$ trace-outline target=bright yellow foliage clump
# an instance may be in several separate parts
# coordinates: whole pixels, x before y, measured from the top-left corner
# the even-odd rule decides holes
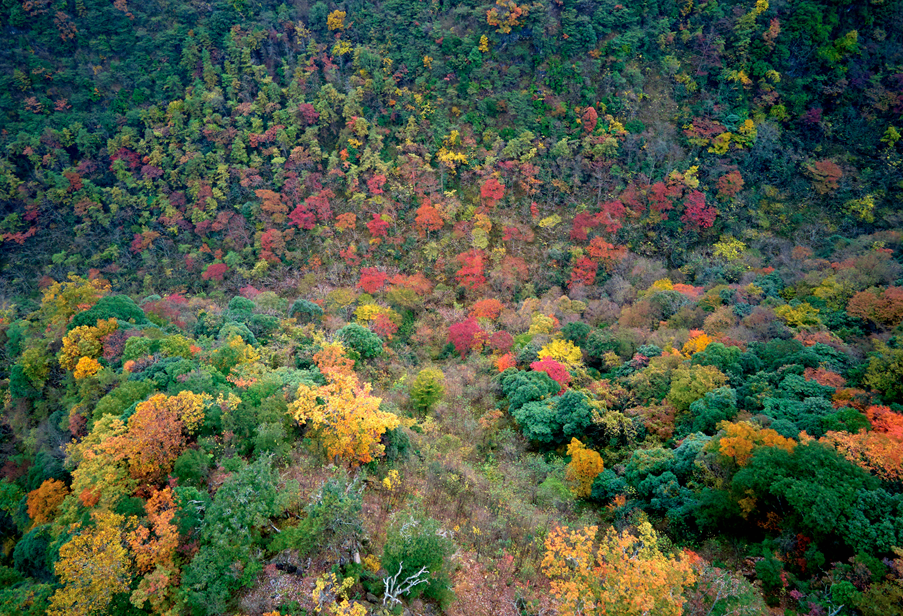
[[[728,261],[733,261],[740,257],[746,249],[746,244],[739,240],[731,236],[726,236],[713,246],[713,251],[715,255]]]
[[[573,483],[572,492],[578,497],[587,497],[591,495],[593,481],[605,468],[600,454],[596,451],[586,448],[584,444],[576,438],[572,438],[566,453],[572,458],[566,469],[566,478]]]
[[[401,483],[401,479],[399,474],[397,470],[392,469],[382,481],[383,486],[389,491],[394,491]]]
[[[668,291],[673,290],[674,286],[672,281],[668,278],[664,278],[655,281],[649,288],[647,292],[655,292]]]
[[[380,559],[375,555],[371,554],[366,556],[361,560],[365,568],[373,573],[378,573],[382,565]]]
[[[380,442],[382,434],[399,426],[398,416],[378,409],[382,400],[371,395],[370,384],[361,385],[354,374],[345,374],[335,371],[326,372],[327,385],[313,388],[306,385],[299,386],[296,400],[289,406],[289,412],[297,421],[308,424],[325,448],[328,457],[339,459],[353,466],[369,462],[384,453],[384,447]]]
[[[721,155],[727,153],[733,134],[729,132],[725,132],[718,135],[712,140],[712,144],[708,149],[709,152]],[[741,72],[737,78],[738,79],[749,79]]]
[[[453,129],[443,140],[443,144],[437,153],[437,159],[454,174],[458,166],[467,165],[468,161],[466,154],[461,151],[463,145],[461,139],[459,132]]]
[[[118,453],[112,445],[126,433],[127,429],[120,417],[112,415],[102,415],[94,424],[89,434],[80,441],[70,443],[66,450],[68,457],[76,467],[72,474],[72,492],[83,506],[104,509],[113,508],[120,499],[131,493],[135,486],[135,482],[129,475],[127,466],[119,461]],[[62,517],[75,522],[77,512],[67,510],[68,500],[61,505]],[[71,514],[69,518],[65,518],[67,513]]]
[[[362,325],[366,325],[381,315],[385,315],[386,318],[397,324],[401,324],[402,318],[398,313],[390,308],[373,304],[364,304],[355,309],[355,316],[358,322]]]
[[[336,10],[327,15],[327,25],[330,31],[339,30],[343,30],[345,26],[344,22],[346,15],[346,11]]]
[[[738,128],[736,133],[733,137],[734,142],[743,147],[749,147],[754,143],[757,136],[757,130],[754,123],[751,119],[746,119]],[[778,74],[778,76],[778,82],[780,79]]]
[[[236,335],[229,339],[228,346],[238,353],[239,360],[239,364],[253,363],[261,359],[261,355],[252,345],[247,344],[240,336]]]
[[[93,376],[101,370],[102,366],[97,360],[89,357],[81,357],[78,361],[73,374],[74,378],[78,380]]]
[[[130,578],[128,549],[124,546],[122,527],[125,520],[123,516],[110,513],[99,513],[94,515],[96,525],[83,531],[61,547],[55,569],[56,574],[62,583],[62,588],[58,589],[51,598],[51,606],[48,612],[49,616],[84,616],[106,613],[114,594],[128,591]]]
[[[101,338],[117,330],[118,326],[117,321],[112,318],[106,321],[98,320],[96,326],[79,326],[72,329],[63,339],[63,347],[57,356],[62,368],[69,370],[75,370],[81,358],[85,357],[95,359],[101,356],[103,352],[103,345]]]
[[[338,40],[332,49],[333,56],[341,56],[350,53],[353,49],[351,43],[345,40]]]
[[[551,580],[551,588],[560,616],[583,616],[613,614],[620,616],[638,616],[652,614],[659,616],[678,616],[683,613],[683,588],[696,580],[690,557],[686,552],[674,556],[659,551],[657,535],[648,522],[644,522],[633,532],[625,531],[621,533],[610,527],[597,549],[594,540],[598,529],[594,526],[572,531],[559,527],[551,532],[545,542],[546,553],[542,563],[542,570]]]
[[[365,608],[358,603],[349,600],[348,595],[355,581],[355,577],[347,577],[339,584],[335,573],[331,572],[319,577],[316,581],[311,597],[316,605],[316,614],[328,614],[332,616],[366,616],[367,612]]]
[[[188,434],[192,434],[198,430],[203,422],[207,405],[211,400],[210,394],[196,394],[190,391],[185,390],[174,396],[170,396],[166,401],[167,406],[175,411],[184,426],[184,431]],[[230,403],[233,399],[240,403],[240,399],[232,394],[229,397]],[[146,404],[158,396],[155,396],[143,404]]]
[[[876,202],[874,194],[868,194],[861,198],[848,201],[843,205],[845,209],[855,215],[861,220],[871,223],[875,221],[874,211],[876,207]]]
[[[539,351],[538,356],[541,359],[545,359],[550,358],[570,368],[576,367],[582,363],[582,352],[580,348],[568,340],[559,340],[552,341],[547,344]]]
[[[691,334],[691,338],[685,343],[681,350],[683,354],[689,357],[696,353],[703,351],[712,341],[711,337],[699,330],[694,330]]]
[[[775,314],[785,322],[788,326],[798,328],[818,325],[820,322],[818,315],[820,310],[805,302],[795,306],[786,305],[775,308]]]
[[[550,215],[552,216],[544,218],[538,223],[541,228],[553,228],[562,222],[562,218],[557,214]]]

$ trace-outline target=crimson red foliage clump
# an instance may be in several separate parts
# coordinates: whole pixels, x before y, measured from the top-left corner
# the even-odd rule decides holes
[[[209,265],[206,270],[201,276],[203,280],[209,280],[222,281],[225,274],[230,268],[225,263],[215,263]]]
[[[472,249],[458,255],[457,259],[461,267],[455,275],[459,285],[464,287],[469,290],[475,290],[481,287],[486,283],[485,270],[485,258],[482,252],[476,249]]]
[[[486,340],[487,336],[486,332],[481,328],[475,318],[471,317],[463,321],[454,324],[449,327],[448,336],[448,340],[463,359],[469,351],[481,349]]]
[[[690,193],[685,202],[686,209],[681,219],[697,229],[706,229],[712,227],[717,216],[717,209],[706,205],[705,194],[695,190]]]
[[[493,207],[504,197],[504,187],[495,177],[490,177],[481,187],[480,194],[482,200],[486,207],[491,209]]]
[[[375,268],[370,267],[361,269],[361,276],[357,286],[362,289],[367,293],[372,295],[382,289],[385,285],[388,279],[388,275],[384,272],[379,271]]]
[[[489,342],[492,349],[500,353],[506,353],[511,350],[514,344],[514,338],[509,332],[502,330],[493,333]]]
[[[563,392],[567,387],[571,379],[571,375],[563,364],[551,358],[544,359],[531,363],[531,369],[535,371],[541,371],[545,373],[559,384],[561,388],[559,394]]]
[[[387,234],[389,223],[382,219],[380,215],[374,213],[372,220],[367,223],[368,230],[373,237],[385,237]]]

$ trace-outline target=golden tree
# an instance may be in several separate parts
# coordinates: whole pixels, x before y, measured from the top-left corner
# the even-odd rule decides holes
[[[344,30],[346,26],[344,22],[346,15],[347,15],[345,11],[335,10],[329,14],[327,18],[327,25],[330,31],[337,30]]]
[[[99,506],[100,509],[109,509],[115,506],[118,501],[133,491],[136,483],[129,475],[126,465],[120,460],[110,446],[126,433],[127,428],[120,418],[112,415],[103,415],[96,421],[89,434],[79,442],[73,442],[66,448],[70,463],[75,466],[72,476],[71,490],[75,498],[82,506],[89,507]],[[76,502],[68,498],[62,505],[62,518],[66,521],[75,521],[79,514],[75,509]]]
[[[568,340],[556,339],[543,346],[538,353],[538,358],[543,359],[550,358],[564,365],[570,369],[581,365],[583,360],[581,349]]]
[[[96,375],[102,368],[101,364],[95,359],[87,357],[80,357],[73,373],[73,377],[77,380],[84,379]]]
[[[84,616],[106,613],[114,595],[128,590],[130,580],[128,552],[124,545],[122,528],[125,521],[123,516],[106,512],[94,515],[95,526],[84,530],[60,548],[59,559],[55,566],[55,571],[63,585],[51,598],[51,606],[48,612],[49,616]]]
[[[88,280],[71,273],[68,276],[68,282],[55,282],[43,291],[41,306],[39,313],[46,322],[53,326],[58,326],[66,323],[73,315],[94,305],[98,300],[109,292],[111,288],[108,282],[100,278]]]
[[[658,546],[658,536],[648,522],[643,522],[632,532],[626,531],[619,533],[611,527],[597,548],[594,539],[598,529],[593,526],[574,531],[559,527],[552,531],[545,542],[546,551],[542,564],[542,570],[551,580],[552,595],[556,598],[560,616],[615,614],[619,616],[641,616],[652,614],[659,616],[680,616],[684,601],[683,588],[695,581],[696,576],[691,563],[691,555],[684,553],[674,556],[663,553]]]
[[[76,369],[83,358],[95,360],[103,354],[103,344],[101,338],[117,330],[118,326],[116,319],[112,318],[108,320],[98,320],[96,326],[79,326],[72,329],[62,340],[63,346],[58,355],[59,362],[62,367],[71,371]]]
[[[383,454],[385,448],[380,442],[383,433],[400,425],[397,415],[379,410],[381,399],[371,395],[370,384],[361,385],[354,374],[347,374],[337,371],[327,371],[328,384],[318,388],[301,385],[298,390],[296,400],[289,406],[289,412],[297,421],[308,424],[326,450],[328,457],[342,460],[351,465],[366,463]]]
[[[601,455],[596,451],[586,448],[584,444],[576,438],[572,438],[571,442],[568,446],[567,454],[572,457],[566,468],[566,478],[574,483],[572,490],[577,497],[586,497],[591,494],[593,481],[604,469],[603,461]]]

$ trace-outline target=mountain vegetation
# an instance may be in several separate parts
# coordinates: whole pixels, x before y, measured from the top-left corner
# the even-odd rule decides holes
[[[354,616],[400,614],[498,615],[893,616],[903,607],[903,2],[815,0],[379,0],[190,0],[0,0],[0,244],[0,612],[25,615]]]

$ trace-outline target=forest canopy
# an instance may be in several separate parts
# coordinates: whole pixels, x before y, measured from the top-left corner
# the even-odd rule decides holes
[[[903,1],[844,2],[830,0],[553,0],[215,1],[2,0],[0,18],[6,41],[0,56],[0,612],[25,614],[230,614],[280,616],[395,614],[764,614],[888,616],[903,604],[903,164]]]

